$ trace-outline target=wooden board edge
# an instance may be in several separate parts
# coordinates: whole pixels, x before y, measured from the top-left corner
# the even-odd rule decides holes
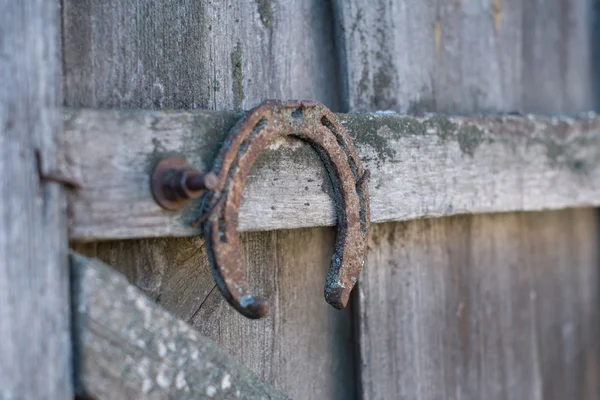
[[[140,290],[128,283],[125,277],[100,261],[71,252],[72,292],[74,327],[76,388],[79,395],[92,397],[99,400],[117,398],[176,398],[180,399],[215,398],[282,399],[287,398],[268,383],[261,380],[244,366],[223,352],[216,343],[206,338],[147,298]]]

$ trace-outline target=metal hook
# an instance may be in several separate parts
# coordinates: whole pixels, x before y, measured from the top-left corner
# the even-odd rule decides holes
[[[203,222],[209,260],[215,280],[221,292],[230,304],[246,317],[255,319],[263,317],[268,313],[268,302],[249,293],[245,265],[243,264],[238,233],[238,214],[243,190],[251,168],[258,156],[274,138],[288,136],[295,136],[309,143],[316,150],[325,166],[332,181],[338,219],[335,249],[325,285],[325,299],[334,307],[340,309],[345,307],[364,263],[370,222],[368,189],[365,183],[369,176],[368,170],[363,170],[359,159],[350,138],[333,113],[321,104],[310,101],[292,101],[284,103],[277,101],[268,101],[249,112],[232,128],[217,157],[211,172],[204,176],[210,178],[210,188],[205,185],[208,210],[201,217],[202,221],[195,221],[192,225],[196,226]],[[161,176],[155,172],[152,186],[154,195],[158,202],[157,191],[164,193],[165,182],[170,183],[168,193],[184,193],[185,179],[166,180],[164,170]],[[176,165],[180,170],[188,166]],[[159,191],[156,186],[164,186]]]

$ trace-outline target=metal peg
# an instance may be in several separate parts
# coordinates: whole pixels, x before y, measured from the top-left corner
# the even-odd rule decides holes
[[[203,173],[195,169],[189,167],[186,161],[177,156],[170,156],[163,159],[156,165],[151,178],[151,190],[155,200],[162,207],[168,210],[176,210],[180,208],[189,200],[197,198],[203,194],[205,190],[214,190],[218,185],[218,177],[213,173]]]

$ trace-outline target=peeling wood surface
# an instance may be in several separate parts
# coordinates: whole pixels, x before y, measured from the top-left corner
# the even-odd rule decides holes
[[[60,24],[58,2],[26,0],[19,1],[1,0],[0,7],[0,399],[72,399],[69,289],[66,199],[63,189],[59,184],[41,180],[40,175],[48,175],[56,171],[58,158],[62,152],[60,137],[62,130],[60,64]]]
[[[600,204],[600,121],[593,113],[583,119],[516,116],[482,117],[406,116],[390,113],[374,114],[339,114],[340,120],[354,140],[361,158],[371,173],[369,184],[372,222],[378,222],[460,214],[522,210],[544,210]],[[166,212],[154,202],[149,190],[149,174],[155,162],[168,154],[181,153],[192,165],[206,171],[212,168],[213,159],[229,129],[241,115],[230,112],[173,112],[72,110],[65,117],[68,166],[65,173],[78,179],[84,186],[70,196],[71,238],[77,240],[199,235],[199,231],[188,227],[196,215],[193,203],[183,212]],[[244,192],[240,216],[240,230],[259,230],[335,225],[336,217],[331,197],[331,185],[320,160],[312,148],[299,140],[282,139],[273,143],[257,162]]]
[[[465,216],[374,225],[368,257],[359,280],[358,320],[362,395],[363,399],[501,398],[598,399],[599,325],[598,231],[597,210],[585,209],[552,212]],[[384,109],[449,113],[500,113],[513,111],[552,114],[584,112],[592,108],[591,27],[592,2],[572,0],[505,0],[424,2],[418,0],[334,1],[340,36],[341,70],[346,72],[345,101],[351,110],[372,111]],[[502,184],[502,168],[488,181],[493,185]],[[562,191],[560,185],[553,186],[548,194]],[[543,165],[544,160],[532,158],[532,165]],[[496,152],[487,154],[492,163]]]
[[[240,363],[224,353],[216,343],[196,332],[194,328],[167,312],[129,283],[124,276],[98,261],[74,253],[71,257],[71,267],[73,276],[72,293],[74,320],[76,379],[78,394],[88,396],[98,400],[109,399],[194,399],[203,398],[226,399],[286,399],[269,384],[262,381]]]
[[[297,2],[261,1],[191,1],[169,0],[158,2],[81,0],[64,0],[63,4],[65,103],[67,107],[181,109],[205,108],[215,110],[248,109],[269,98],[301,98],[318,100],[335,111],[338,107],[337,70],[329,3],[316,0]],[[200,239],[129,240],[78,245],[91,252],[97,250],[100,258],[124,271],[131,282],[141,287],[168,310],[185,319],[264,379],[293,398],[354,399],[353,358],[349,312],[335,312],[323,299],[323,285],[333,246],[333,229],[316,229],[245,234],[242,241],[252,291],[270,299],[272,309],[268,319],[250,322],[232,310],[214,287]],[[129,204],[109,205],[112,211]],[[122,222],[134,220],[126,215]]]

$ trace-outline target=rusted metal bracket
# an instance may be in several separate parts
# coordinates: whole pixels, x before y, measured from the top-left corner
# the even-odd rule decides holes
[[[238,231],[238,214],[243,190],[251,168],[258,156],[274,138],[288,136],[295,136],[307,142],[316,150],[327,170],[332,182],[337,214],[337,234],[333,256],[325,285],[325,298],[334,308],[342,309],[347,305],[350,293],[356,282],[363,266],[366,253],[370,220],[367,182],[370,172],[362,168],[360,160],[348,135],[333,113],[321,104],[310,101],[268,101],[249,112],[232,128],[217,157],[211,171],[204,174],[189,168],[183,160],[169,157],[158,164],[151,179],[152,192],[158,204],[167,209],[175,209],[187,199],[203,196],[203,215],[193,222],[193,226],[203,225],[208,254],[214,278],[221,292],[231,305],[246,317],[255,319],[263,317],[268,313],[268,301],[250,294],[241,252]]]

